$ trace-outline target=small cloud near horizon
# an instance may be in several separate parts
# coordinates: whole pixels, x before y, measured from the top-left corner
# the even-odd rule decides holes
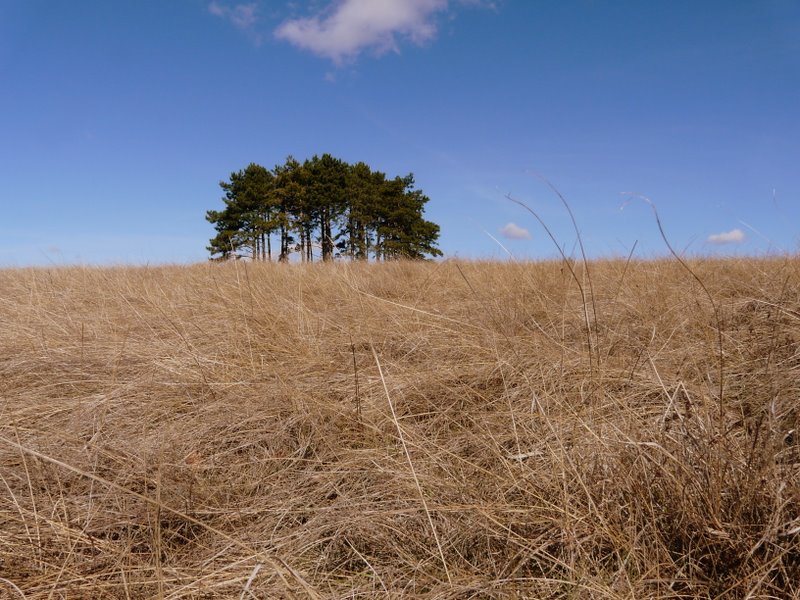
[[[727,232],[709,235],[706,242],[719,245],[723,244],[727,244],[740,243],[744,241],[746,236],[742,230],[737,228]]]
[[[398,38],[406,39],[415,45],[422,46],[435,38],[437,33],[435,15],[448,9],[448,0],[339,0],[329,4],[328,8],[309,17],[286,20],[274,32],[275,37],[330,60],[339,65],[357,58],[363,51],[372,50],[377,56],[391,51],[399,53]],[[494,3],[487,3],[483,0],[459,0],[457,4],[495,8]]]
[[[503,237],[512,240],[532,239],[532,236],[528,230],[519,226],[512,222],[508,222],[500,231]]]

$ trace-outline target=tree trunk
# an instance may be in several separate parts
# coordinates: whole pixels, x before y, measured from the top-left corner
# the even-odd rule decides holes
[[[326,210],[323,210],[321,215],[320,232],[321,236],[322,258],[324,262],[332,261],[332,255],[331,238],[330,234],[331,228],[330,219]]]
[[[281,224],[280,231],[280,247],[279,262],[288,262],[288,235],[286,226],[283,224]]]

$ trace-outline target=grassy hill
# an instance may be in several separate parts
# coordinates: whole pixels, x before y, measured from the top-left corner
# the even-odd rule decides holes
[[[188,267],[19,269],[0,271],[0,598],[562,598],[800,598],[800,258],[693,260],[689,271],[675,261],[599,261],[588,264],[467,262],[310,265],[208,264]]]

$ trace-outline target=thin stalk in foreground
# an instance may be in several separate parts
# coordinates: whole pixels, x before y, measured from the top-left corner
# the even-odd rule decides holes
[[[724,416],[724,401],[723,397],[724,389],[724,362],[722,330],[718,307],[711,294],[700,277],[695,273],[673,248],[668,239],[663,228],[659,215],[654,203],[648,198],[642,195],[633,193],[622,194],[634,198],[638,198],[648,204],[651,208],[654,214],[659,232],[661,237],[671,254],[686,271],[696,280],[707,297],[712,307],[716,326],[718,340],[718,390],[720,421],[720,430],[724,431],[722,420]]]
[[[555,185],[549,179],[538,173],[534,173],[537,178],[544,182],[559,199],[565,208],[571,220],[577,239],[580,250],[589,288],[589,296],[592,302],[592,308],[594,319],[595,341],[596,346],[599,346],[599,336],[597,312],[589,264],[583,243],[581,234],[572,210],[566,199]],[[597,359],[599,364],[599,348]]]
[[[435,527],[422,489],[407,446],[403,432],[401,427],[391,398],[378,355],[374,347],[370,344],[371,349],[378,369],[381,380],[398,434],[402,446],[425,512],[435,540],[443,567],[448,580],[448,583],[452,585],[452,580],[439,538]]]
[[[530,213],[538,221],[554,244],[562,258],[563,262],[567,267],[579,290],[584,311],[584,317],[587,329],[586,333],[589,357],[589,361],[590,373],[594,374],[594,360],[593,360],[594,346],[591,334],[592,330],[590,318],[588,312],[588,306],[587,299],[584,288],[576,274],[572,265],[550,229],[539,215],[524,202],[515,198],[508,194],[506,198],[522,207]]]

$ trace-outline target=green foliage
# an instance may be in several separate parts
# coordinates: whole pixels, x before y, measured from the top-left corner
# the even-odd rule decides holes
[[[221,181],[220,186],[224,193],[222,210],[208,210],[205,218],[215,226],[216,234],[207,247],[213,258],[247,257],[256,260],[273,260],[272,237],[278,235],[277,259],[286,261],[292,251],[298,251],[302,261],[313,261],[315,247],[323,261],[328,261],[339,255],[355,260],[383,260],[403,258],[423,259],[429,256],[442,256],[436,245],[439,234],[439,226],[423,218],[424,206],[430,199],[414,186],[413,174],[388,180],[385,173],[374,171],[365,163],[350,164],[324,153],[300,163],[291,156],[271,170],[251,162],[244,170],[231,173],[229,181]]]
[[[244,253],[254,259],[266,259],[270,253],[269,237],[277,225],[274,196],[275,178],[272,172],[252,162],[245,170],[232,173],[229,182],[220,181],[220,186],[225,192],[224,198],[225,208],[221,211],[207,210],[206,219],[214,224],[217,234],[211,241],[207,249],[214,255],[219,254],[223,258]]]

